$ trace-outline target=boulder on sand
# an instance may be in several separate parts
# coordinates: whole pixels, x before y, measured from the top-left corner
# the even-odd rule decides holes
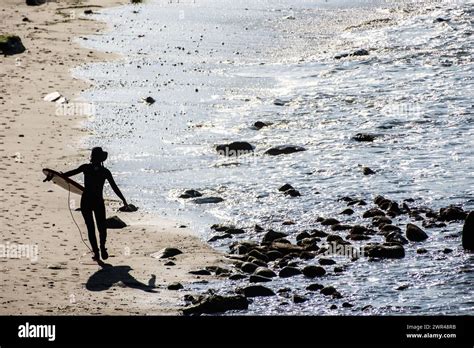
[[[178,197],[183,199],[194,198],[201,197],[202,195],[203,194],[198,191],[193,189],[190,189],[186,190]]]
[[[471,211],[468,215],[466,219],[463,227],[462,236],[462,244],[463,248],[467,250],[474,251],[474,211]]]
[[[199,315],[204,313],[208,314],[225,312],[231,310],[244,310],[248,309],[248,300],[243,296],[241,295],[229,296],[211,295],[200,299],[199,303],[195,306],[190,307],[183,310],[183,315],[190,315],[195,314]]]
[[[0,53],[6,56],[7,55],[12,55],[22,53],[26,50],[22,43],[21,38],[15,35],[0,35]]]
[[[182,254],[182,251],[176,248],[167,247],[169,248],[165,248],[158,252],[151,255],[152,257],[159,258],[168,258],[173,257],[177,255]]]
[[[46,3],[47,0],[26,0],[26,4],[29,6],[38,6]]]
[[[107,229],[119,229],[123,228],[127,226],[125,222],[123,222],[120,218],[116,216],[112,216],[112,217],[106,219],[106,225]]]

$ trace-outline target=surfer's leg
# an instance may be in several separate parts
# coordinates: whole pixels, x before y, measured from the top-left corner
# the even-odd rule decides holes
[[[99,230],[100,246],[102,257],[103,259],[107,259],[108,256],[106,248],[107,229],[106,224],[106,215],[104,202],[102,201],[95,207],[94,212],[98,230]]]
[[[95,255],[99,255],[99,250],[97,245],[97,241],[95,233],[95,229],[92,210],[87,204],[81,204],[81,210],[88,232],[88,238],[91,245],[93,251]]]

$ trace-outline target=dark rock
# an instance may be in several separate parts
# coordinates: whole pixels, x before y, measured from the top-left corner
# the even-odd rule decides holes
[[[297,152],[306,151],[306,149],[300,146],[288,145],[280,145],[282,146],[278,146],[268,149],[270,150],[265,151],[265,154],[274,156],[277,155],[285,154],[289,154]]]
[[[453,250],[449,248],[446,248],[441,251],[445,254],[448,254],[453,252]]]
[[[247,273],[253,273],[259,266],[257,264],[249,262],[245,262],[241,265],[240,269],[244,272]]]
[[[273,103],[274,105],[279,106],[283,106],[289,103],[289,101],[287,101],[279,99],[275,99]]]
[[[184,315],[200,314],[207,313],[205,314],[220,313],[225,312],[231,310],[248,310],[248,300],[243,296],[239,295],[233,296],[228,296],[212,295],[204,297],[200,300],[198,305],[184,309],[183,312]]]
[[[123,228],[127,226],[125,222],[123,222],[120,218],[116,216],[112,216],[112,217],[106,219],[106,228],[109,229],[119,229]]]
[[[357,133],[352,139],[359,142],[372,142],[375,140],[375,136],[370,134],[362,133]]]
[[[310,234],[307,232],[306,231],[299,233],[296,237],[296,241],[300,241],[306,238],[310,238]]]
[[[208,270],[203,269],[199,270],[191,271],[187,272],[190,274],[197,275],[203,275],[207,276],[211,275],[211,272]]]
[[[265,262],[268,262],[269,260],[267,256],[259,251],[255,249],[248,253],[248,255],[256,258]]]
[[[219,235],[215,235],[208,240],[208,242],[214,242],[218,240],[227,239],[232,238],[232,235],[227,233]]]
[[[429,252],[424,248],[420,248],[416,250],[417,254],[424,254]]]
[[[169,285],[168,285],[167,289],[170,290],[179,290],[184,288],[182,284],[178,282],[174,282],[176,283],[173,283]]]
[[[305,288],[307,289],[305,290],[312,291],[318,291],[324,288],[324,286],[320,284],[314,283],[316,284],[311,284]]]
[[[449,221],[462,220],[466,219],[467,215],[467,213],[462,209],[458,207],[454,206],[444,208],[440,209],[439,218],[442,221]]]
[[[334,310],[337,309],[337,305],[333,304],[329,307],[330,310]]]
[[[277,250],[278,251],[284,255],[288,255],[289,254],[294,253],[297,255],[303,251],[305,250],[301,247],[296,245],[294,245],[287,243],[282,243],[275,241],[270,246],[273,250]]]
[[[247,276],[243,274],[237,273],[231,275],[227,278],[230,280],[239,280],[247,278]]]
[[[128,204],[128,205],[120,207],[119,210],[119,211],[124,212],[136,212],[138,210],[138,206],[137,208],[136,206],[132,204]]]
[[[408,240],[403,237],[399,232],[393,231],[395,232],[390,232],[390,233],[386,235],[386,241],[388,242],[401,244],[403,245],[408,244]]]
[[[314,254],[308,251],[304,251],[299,254],[299,258],[300,258],[304,260],[309,260],[314,258],[315,257]]]
[[[363,218],[371,218],[377,216],[385,216],[385,213],[382,211],[376,208],[373,208],[368,210],[363,214]]]
[[[205,198],[197,198],[193,200],[193,203],[198,204],[213,204],[222,202],[224,199],[220,197],[207,197]]]
[[[363,167],[362,170],[364,175],[372,175],[377,173],[370,168],[368,167]]]
[[[334,231],[340,231],[351,230],[352,228],[352,226],[351,225],[343,224],[335,224],[331,226],[331,230]]]
[[[293,294],[293,302],[296,304],[303,303],[307,301],[308,299],[306,297],[299,295],[295,294],[294,296]]]
[[[245,231],[243,229],[237,228],[229,228],[226,230],[226,234],[227,233],[232,235],[245,234]]]
[[[395,244],[388,243],[384,244],[372,244],[366,245],[364,249],[365,255],[369,257],[382,258],[403,258],[405,255],[404,247],[399,244]]]
[[[178,197],[184,199],[191,198],[195,198],[200,197],[203,195],[198,191],[194,190],[190,189],[192,190],[187,190],[182,194]]]
[[[266,254],[270,261],[274,261],[283,257],[284,256],[283,254],[276,250],[270,250],[270,251],[266,253]]]
[[[87,10],[85,10],[84,13],[85,15],[89,15],[93,14],[93,11],[89,9]]]
[[[327,296],[329,296],[334,294],[338,291],[334,288],[335,287],[329,286],[322,288],[320,292],[324,295]]]
[[[328,219],[324,219],[321,223],[321,224],[326,226],[331,225],[338,224],[340,223],[337,219],[333,218],[326,218]]]
[[[339,214],[347,215],[351,215],[354,214],[354,210],[353,210],[349,208],[348,208],[344,210]]]
[[[310,278],[320,277],[324,275],[325,275],[326,272],[324,268],[319,266],[309,265],[305,267],[304,267],[302,271],[303,275]]]
[[[251,275],[249,281],[251,283],[271,282],[272,280],[272,279],[267,277],[256,275]]]
[[[26,4],[29,6],[38,6],[46,3],[47,0],[26,0]]]
[[[333,58],[338,59],[349,57],[356,56],[362,56],[369,55],[369,53],[367,50],[363,49],[359,49],[355,51],[350,53],[341,53],[337,55]]]
[[[258,130],[262,129],[263,128],[268,126],[268,124],[264,122],[258,121],[254,123],[253,127]]]
[[[254,151],[254,146],[250,144],[247,142],[233,142],[229,144],[216,145],[216,151],[221,155],[231,157],[238,157],[238,156],[250,153]]]
[[[284,278],[286,278],[298,275],[302,273],[300,269],[293,267],[287,266],[283,268],[282,268],[279,273],[279,277]]]
[[[160,253],[159,258],[168,258],[176,256],[183,253],[183,252],[176,248],[164,248]]]
[[[156,101],[155,99],[150,96],[145,98],[142,100],[149,105],[151,105],[155,103]]]
[[[392,220],[389,218],[385,216],[377,216],[373,218],[372,223],[372,224],[376,226],[387,225],[392,224]]]
[[[347,302],[344,302],[342,305],[342,307],[347,308],[352,308],[353,306],[353,305]]]
[[[401,232],[401,229],[399,227],[389,224],[385,224],[380,226],[379,226],[382,232],[384,233],[397,232]]]
[[[340,267],[334,267],[334,272],[336,273],[340,273],[344,272],[344,268]]]
[[[367,233],[368,229],[365,227],[360,225],[357,225],[353,226],[350,232],[350,234],[354,234],[361,235]]]
[[[269,278],[276,277],[276,273],[271,270],[267,268],[263,267],[258,267],[254,272],[255,275],[257,275]]]
[[[266,287],[259,285],[252,285],[246,287],[242,289],[241,290],[245,297],[258,297],[275,296],[275,293],[270,289]]]
[[[408,223],[406,227],[406,235],[407,239],[411,241],[418,242],[425,240],[429,237],[428,236],[422,229],[415,225]]]
[[[264,236],[262,242],[265,243],[270,243],[276,240],[276,239],[283,238],[287,237],[287,234],[281,232],[277,232],[272,230],[269,230]]]
[[[299,191],[294,189],[291,189],[286,191],[285,190],[284,194],[289,196],[292,197],[297,197],[301,196],[301,193]]]
[[[173,261],[169,261],[163,264],[166,266],[175,266],[176,265]]]
[[[263,232],[264,230],[264,228],[257,224],[254,226],[254,230],[257,232]]]
[[[332,265],[336,264],[336,261],[332,260],[333,259],[320,258],[319,261],[320,264],[323,265]]]
[[[468,215],[465,221],[462,232],[462,244],[463,248],[467,250],[474,251],[474,211],[471,211]]]
[[[285,184],[278,189],[279,191],[284,192],[290,190],[294,190],[294,187],[291,185],[287,183]]]

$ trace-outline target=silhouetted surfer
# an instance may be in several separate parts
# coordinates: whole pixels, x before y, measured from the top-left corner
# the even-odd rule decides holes
[[[107,234],[105,208],[103,196],[103,188],[106,179],[118,197],[122,200],[125,207],[128,206],[127,202],[120,190],[116,184],[110,171],[104,167],[103,162],[107,159],[108,153],[103,151],[101,147],[94,147],[91,152],[90,163],[82,165],[75,169],[62,174],[68,177],[82,173],[84,174],[84,190],[81,200],[81,211],[87,227],[89,240],[94,254],[93,259],[99,261],[101,256],[104,261],[109,257],[105,246]],[[100,256],[95,231],[93,215],[94,214],[99,233],[100,243]]]

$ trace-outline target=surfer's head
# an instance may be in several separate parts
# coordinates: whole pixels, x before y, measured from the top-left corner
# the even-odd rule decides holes
[[[108,153],[104,151],[103,151],[101,147],[94,147],[92,150],[90,160],[93,164],[94,163],[98,164],[103,162],[107,159]]]

